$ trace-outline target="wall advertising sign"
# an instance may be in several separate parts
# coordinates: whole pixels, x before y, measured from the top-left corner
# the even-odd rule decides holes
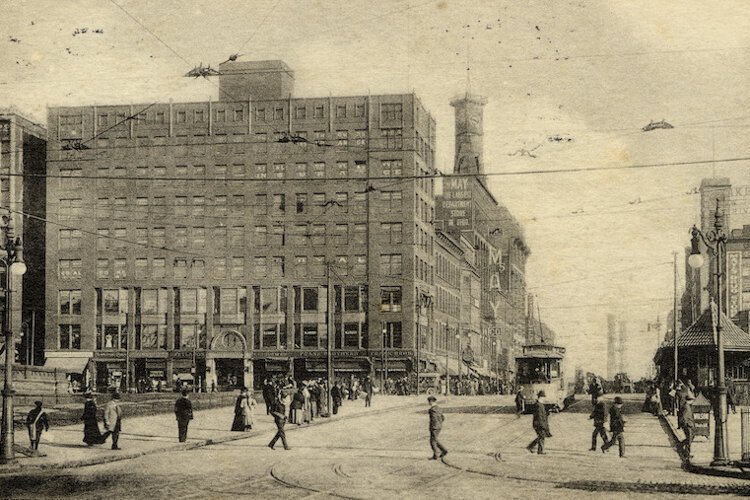
[[[726,271],[727,279],[727,311],[730,318],[735,318],[741,309],[742,303],[742,251],[727,251],[727,267]]]
[[[444,179],[443,188],[443,200],[442,205],[445,210],[449,228],[469,228],[472,224],[472,193],[469,184],[469,178],[464,177],[456,178],[448,177]]]

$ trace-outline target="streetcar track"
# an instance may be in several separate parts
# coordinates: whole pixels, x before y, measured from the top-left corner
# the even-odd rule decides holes
[[[293,482],[290,481],[281,476],[277,468],[278,464],[273,464],[268,473],[275,481],[290,488],[294,488],[318,494],[322,494],[349,500],[365,500],[358,497],[350,496],[337,493],[332,490],[323,490]]]

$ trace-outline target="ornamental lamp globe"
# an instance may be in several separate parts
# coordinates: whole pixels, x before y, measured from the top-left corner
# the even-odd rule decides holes
[[[697,269],[701,268],[704,262],[704,257],[699,253],[692,253],[688,258],[688,265],[693,269]]]

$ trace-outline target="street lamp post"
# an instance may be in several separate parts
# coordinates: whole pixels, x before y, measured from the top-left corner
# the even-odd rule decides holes
[[[381,365],[380,384],[381,394],[385,395],[385,359],[386,337],[387,332],[384,321],[381,325]]]
[[[420,395],[420,361],[421,339],[421,314],[422,308],[429,308],[431,304],[431,296],[423,292],[419,292],[419,295],[417,305],[417,328],[416,369],[416,395]],[[428,320],[429,322],[429,315]]]
[[[461,367],[461,342],[460,323],[457,327],[457,332],[455,336],[457,343],[457,365],[458,377],[456,389],[456,395],[460,395],[461,380],[461,376],[462,372]]]
[[[499,346],[497,340],[493,340],[492,345],[493,343],[493,356],[494,360],[495,370],[496,393],[500,394],[499,393],[500,386],[499,365],[500,367],[499,358]]]
[[[26,266],[23,260],[23,249],[20,238],[14,238],[12,219],[8,216],[3,217],[5,224],[2,229],[5,237],[4,241],[6,253],[5,257],[0,259],[6,269],[5,294],[5,309],[3,317],[3,330],[5,342],[5,363],[4,384],[2,392],[3,399],[2,410],[2,427],[0,435],[0,463],[9,463],[15,461],[14,448],[13,407],[13,399],[14,391],[12,379],[13,355],[14,342],[11,321],[11,311],[12,297],[11,293],[12,275],[22,276],[26,271]]]
[[[726,466],[729,462],[728,455],[727,414],[727,390],[724,379],[725,371],[724,344],[721,325],[721,318],[722,290],[721,279],[723,275],[722,266],[723,257],[726,251],[726,245],[727,237],[723,230],[723,213],[717,200],[714,224],[714,228],[705,234],[694,225],[691,231],[691,253],[688,259],[688,263],[692,269],[699,269],[705,262],[698,246],[701,240],[715,256],[716,300],[716,336],[718,361],[717,365],[716,387],[718,394],[718,400],[714,409],[715,426],[714,443],[714,456],[711,466]]]
[[[197,392],[197,374],[198,376],[197,367],[197,351],[199,331],[199,323],[197,319],[194,322],[194,337],[192,357],[193,393]]]
[[[445,391],[444,395],[448,396],[450,392],[450,387],[449,364],[449,347],[448,349],[449,341],[449,329],[447,321],[445,327],[445,340],[444,344],[445,354]]]

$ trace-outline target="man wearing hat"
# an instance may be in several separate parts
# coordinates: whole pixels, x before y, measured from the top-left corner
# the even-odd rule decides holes
[[[429,396],[427,400],[430,406],[428,413],[429,419],[430,445],[433,451],[432,461],[445,456],[448,452],[446,448],[439,442],[438,437],[445,419],[444,415],[437,405],[436,398],[433,396]]]
[[[193,419],[193,413],[192,404],[188,397],[188,391],[184,388],[181,392],[181,397],[176,400],[174,410],[178,426],[178,440],[182,443],[186,442],[189,422]]]
[[[43,431],[49,431],[49,425],[46,413],[42,407],[42,401],[35,401],[35,408],[28,413],[26,420],[30,441],[30,450],[38,450],[40,438]]]
[[[688,462],[691,457],[691,445],[695,432],[695,425],[692,406],[695,397],[691,394],[687,394],[679,410],[679,421],[680,427],[684,432],[685,438],[679,445],[683,455]]]
[[[532,423],[533,428],[537,435],[537,437],[526,447],[529,452],[533,454],[533,448],[537,446],[537,454],[546,454],[544,451],[544,446],[545,438],[552,437],[549,428],[547,410],[545,404],[545,399],[546,395],[544,391],[539,391],[537,395],[537,400]]]
[[[119,404],[120,396],[119,392],[113,392],[111,399],[105,406],[104,413],[104,425],[106,430],[111,432],[112,443],[111,450],[120,450],[118,444],[119,434],[121,430],[122,411]]]
[[[610,426],[610,431],[613,433],[611,439],[601,447],[603,453],[606,453],[609,448],[617,441],[619,449],[619,456],[625,458],[624,426],[625,422],[622,415],[623,399],[618,395],[614,400],[614,404],[610,408],[609,412]]]

